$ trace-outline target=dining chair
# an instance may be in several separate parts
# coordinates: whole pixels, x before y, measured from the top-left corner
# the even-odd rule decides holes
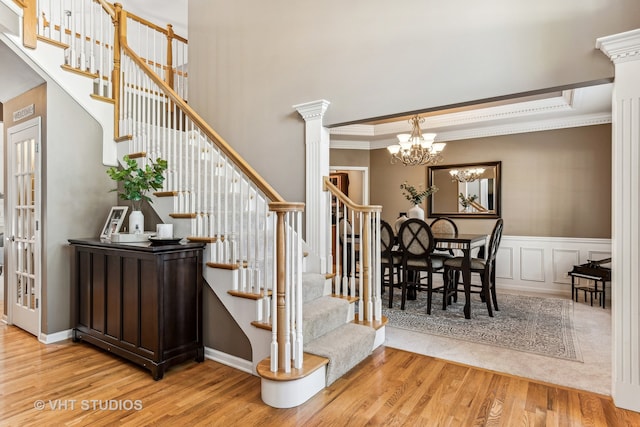
[[[493,317],[491,302],[493,302],[493,306],[496,311],[499,311],[496,294],[495,285],[495,260],[500,243],[503,229],[503,221],[500,217],[496,222],[491,235],[486,258],[471,258],[471,273],[479,273],[481,280],[481,285],[471,284],[471,292],[480,294],[482,301],[486,303],[489,316]],[[445,286],[458,292],[458,281],[459,273],[453,276],[450,274],[456,272],[461,273],[462,269],[463,257],[455,257],[444,261],[444,275],[445,281],[449,281],[453,277],[454,285],[449,284]]]
[[[359,271],[357,267],[359,260],[360,251],[359,238],[360,238],[359,234],[354,234],[351,223],[348,219],[340,218],[338,227],[340,246],[346,246],[346,260],[342,260],[343,264],[343,267],[346,267],[345,272],[347,277],[351,277],[352,266],[355,262],[356,268],[354,273],[354,277],[359,277]],[[353,250],[355,259],[352,259],[352,243],[355,243]],[[341,248],[336,257],[341,257],[343,253]]]
[[[402,256],[402,290],[401,309],[404,311],[407,297],[407,287],[412,286],[416,292],[421,290],[423,285],[422,280],[422,273],[426,271],[427,275],[426,291],[427,289],[427,314],[431,314],[431,307],[433,288],[433,271],[442,267],[443,264],[440,258],[430,258],[435,245],[432,232],[428,224],[422,220],[413,218],[406,221],[401,225],[398,236],[398,241]]]
[[[394,288],[401,286],[401,274],[402,258],[398,251],[394,251],[395,237],[391,225],[383,220],[381,220],[380,238],[381,246],[381,256],[380,260],[381,266],[383,291],[385,286],[389,287],[388,305],[392,309]]]
[[[451,296],[455,296],[455,289],[452,285],[458,282],[456,280],[448,282],[445,279],[444,262],[448,259],[454,258],[455,254],[452,248],[438,248],[436,247],[431,255],[432,259],[440,258],[443,264],[441,268],[434,269],[434,273],[440,273],[443,277],[443,287],[439,289],[443,294],[443,300],[442,309],[446,310],[447,305],[451,304]],[[453,237],[458,236],[458,227],[452,219],[445,217],[438,217],[430,223],[431,231],[435,234],[449,235]],[[445,286],[448,284],[452,286],[449,287]],[[453,274],[457,274],[455,271]]]

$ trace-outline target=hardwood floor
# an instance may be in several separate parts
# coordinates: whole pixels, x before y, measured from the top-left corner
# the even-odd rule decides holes
[[[380,348],[348,374],[301,406],[289,409],[274,409],[261,402],[259,378],[208,360],[202,363],[188,362],[168,370],[162,380],[154,381],[146,370],[86,344],[63,343],[44,345],[22,330],[2,324],[0,328],[0,426],[61,425],[77,426],[128,425],[206,425],[351,426],[372,425],[427,426],[445,425],[458,426],[627,426],[640,425],[640,414],[615,408],[610,397],[544,384],[390,348]]]

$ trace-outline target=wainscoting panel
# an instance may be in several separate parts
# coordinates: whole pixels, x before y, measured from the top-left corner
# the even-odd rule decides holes
[[[545,282],[545,271],[544,266],[545,262],[545,251],[541,248],[521,247],[520,250],[521,255],[520,268],[521,273],[520,276],[521,280],[528,281],[532,281]]]
[[[496,263],[496,279],[498,288],[517,290],[529,292],[542,292],[570,297],[571,291],[571,281],[568,272],[577,264],[585,263],[589,260],[600,260],[611,256],[611,239],[588,239],[553,237],[507,236],[503,236],[497,256]]]
[[[513,267],[514,263],[513,259],[514,255],[513,252],[513,248],[509,247],[504,247],[500,246],[498,250],[496,257],[496,277],[508,279],[513,279]]]
[[[553,277],[553,282],[556,283],[565,283],[563,284],[571,283],[571,278],[567,273],[572,270],[574,265],[580,264],[580,251],[577,249],[553,249],[553,259],[552,263],[554,272]]]

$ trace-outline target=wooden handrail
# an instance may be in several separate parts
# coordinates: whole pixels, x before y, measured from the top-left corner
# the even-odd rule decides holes
[[[470,205],[478,211],[481,212],[488,212],[488,209],[483,206],[480,204],[474,201],[469,201]]]
[[[351,209],[356,211],[365,212],[382,212],[382,206],[378,205],[362,205],[356,204],[338,188],[332,184],[329,177],[324,177],[324,191],[329,191],[333,194],[345,205]]]
[[[120,7],[122,7],[118,2],[114,5],[113,5],[103,0],[95,0],[96,2],[100,4],[103,8],[114,20],[116,16],[115,11],[115,5],[120,5]]]
[[[150,27],[155,30],[166,35],[169,35],[169,30],[151,22],[130,12],[127,12],[127,17],[131,18],[131,19],[144,25]],[[177,39],[183,43],[188,44],[188,40],[187,39],[176,34],[171,29],[171,37]],[[168,25],[171,26],[171,24]]]

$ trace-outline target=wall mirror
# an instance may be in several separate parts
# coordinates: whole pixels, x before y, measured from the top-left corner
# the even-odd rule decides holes
[[[427,201],[429,217],[480,218],[500,218],[500,199],[501,189],[500,176],[501,161],[449,165],[430,166],[427,173],[429,186],[434,185],[439,189]]]

